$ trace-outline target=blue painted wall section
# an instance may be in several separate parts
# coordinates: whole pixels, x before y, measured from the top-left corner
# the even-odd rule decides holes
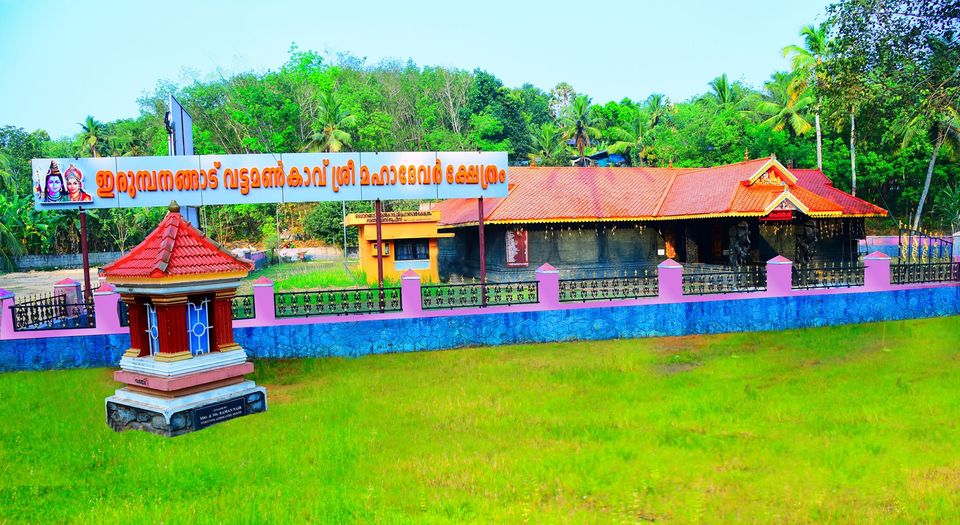
[[[235,338],[253,358],[283,358],[336,356],[353,357],[369,354],[405,352],[503,344],[683,335],[772,330],[953,315],[960,315],[960,286],[928,289],[908,289],[885,292],[818,295],[664,304],[624,307],[608,307],[479,315],[244,328],[235,329]],[[115,366],[130,342],[126,335],[0,341],[0,371]]]

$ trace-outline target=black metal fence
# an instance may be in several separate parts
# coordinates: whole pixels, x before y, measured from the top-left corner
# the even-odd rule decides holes
[[[58,329],[91,328],[96,327],[96,320],[93,302],[68,303],[66,294],[52,294],[46,296],[32,297],[27,300],[15,303],[11,308],[15,331],[51,330]]]
[[[383,312],[394,312],[402,310],[400,287],[386,287],[382,289],[376,288],[367,288],[287,292],[279,292],[274,295],[275,314],[278,318],[357,314]]]
[[[744,266],[736,268],[728,266],[704,266],[702,267],[685,267],[683,271],[682,284],[684,295],[700,295],[762,291],[766,290],[766,266]]]
[[[236,295],[231,299],[232,316],[233,320],[251,319],[255,318],[255,304],[253,295]]]
[[[537,281],[520,281],[516,282],[493,283],[449,284],[425,285],[421,287],[422,309],[433,309],[496,306],[537,303],[539,298]]]
[[[803,265],[794,265],[792,277],[792,287],[796,289],[802,289],[863,286],[864,282],[864,265],[859,262],[841,262],[837,263],[814,263]]]
[[[891,264],[891,284],[906,284],[936,282],[947,282],[960,280],[960,262],[955,262],[949,259],[934,260],[924,263]]]
[[[577,279],[559,279],[559,302],[581,302],[654,297],[659,294],[657,268],[636,270],[633,276],[589,278]]]

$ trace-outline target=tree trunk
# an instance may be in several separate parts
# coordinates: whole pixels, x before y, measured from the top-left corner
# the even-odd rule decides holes
[[[851,111],[851,119],[850,142],[851,168],[851,178],[852,182],[851,187],[851,194],[856,197],[856,164],[855,143],[856,139],[855,122],[855,114],[852,108]]]
[[[822,171],[822,138],[820,120],[820,116],[819,109],[815,115],[815,120],[817,156],[817,166],[818,170]]]
[[[945,134],[941,132],[938,135],[929,164],[923,189],[916,212],[913,225],[913,229],[915,230],[919,229],[921,217],[926,198],[927,198],[938,153],[944,141]]]

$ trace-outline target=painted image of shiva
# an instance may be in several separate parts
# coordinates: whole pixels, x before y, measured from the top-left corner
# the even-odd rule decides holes
[[[69,195],[67,191],[65,181],[63,176],[56,161],[51,161],[50,165],[42,185],[38,184],[36,189],[41,201],[45,203],[58,202],[69,202]]]

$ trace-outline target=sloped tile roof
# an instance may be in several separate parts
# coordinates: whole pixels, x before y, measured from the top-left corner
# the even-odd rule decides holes
[[[153,232],[127,254],[104,267],[103,273],[106,278],[116,277],[123,278],[164,278],[182,276],[196,276],[226,273],[245,272],[253,269],[253,263],[244,259],[239,258],[224,250],[185,220],[180,213],[170,211]]]
[[[658,219],[731,216],[760,216],[787,191],[812,214],[828,216],[847,215],[887,215],[885,210],[836,189],[819,170],[788,170],[769,157],[709,168],[618,168],[576,167],[510,168],[510,195],[506,198],[484,200],[485,221],[505,223],[524,222],[558,222],[580,220]],[[437,204],[433,209],[441,211],[440,226],[476,224],[478,215],[476,199],[451,199]],[[751,178],[763,172],[769,163],[781,175],[779,182],[751,183]]]
[[[847,193],[834,187],[832,181],[818,169],[794,169],[790,171],[798,178],[798,184],[810,191],[841,206],[843,214],[848,215],[886,215],[887,213],[884,209]]]

